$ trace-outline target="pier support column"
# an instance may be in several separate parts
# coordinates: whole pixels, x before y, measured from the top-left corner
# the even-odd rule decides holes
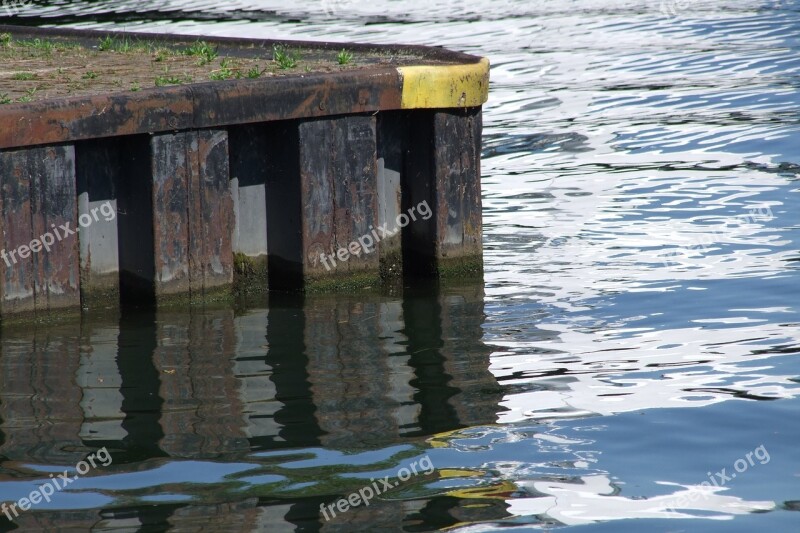
[[[31,312],[44,314],[49,311],[79,306],[79,264],[77,242],[77,217],[75,197],[75,158],[73,145],[55,145],[0,152],[0,227],[2,234],[0,245],[0,316]]]
[[[379,281],[376,144],[376,127],[374,117],[352,116],[292,123],[281,133],[274,130],[270,135],[277,137],[270,144],[281,153],[275,153],[267,184],[268,241],[270,248],[270,287],[280,289],[293,288],[324,289],[350,285],[376,285]]]
[[[434,213],[428,223],[421,221],[411,224],[404,234],[404,269],[415,275],[449,278],[482,277],[483,271],[482,250],[482,217],[480,165],[482,121],[481,107],[408,113],[409,132],[407,139],[406,163],[407,173],[403,176],[404,192],[403,206],[407,210],[426,201]]]
[[[154,135],[151,140],[153,191],[153,229],[155,257],[155,296],[157,300],[180,294],[188,294],[191,299],[206,297],[215,291],[231,285],[233,281],[233,255],[232,251],[233,205],[229,182],[227,133],[223,130],[199,130],[169,134]]]
[[[435,214],[437,235],[435,246],[440,275],[482,275],[482,215],[480,158],[481,152],[482,118],[480,107],[464,110],[452,110],[437,112],[434,116],[434,128],[435,202],[438,207]]]

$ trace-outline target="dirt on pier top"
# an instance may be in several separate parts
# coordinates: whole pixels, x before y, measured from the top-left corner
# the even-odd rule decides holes
[[[227,80],[240,80],[295,76],[407,65],[427,65],[444,64],[440,60],[422,57],[414,52],[385,48],[365,49],[361,47],[317,48],[279,44],[261,47],[245,47],[223,46],[212,41],[195,39],[165,41],[144,36],[114,34],[97,38],[95,43],[59,37],[46,38],[22,36],[8,32],[0,32],[0,104],[26,103],[49,99],[143,90],[148,88]]]

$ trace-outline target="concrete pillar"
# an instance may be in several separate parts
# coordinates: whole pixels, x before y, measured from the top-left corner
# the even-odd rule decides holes
[[[233,200],[234,218],[233,250],[234,256],[234,275],[237,289],[249,292],[265,290],[268,285],[266,187],[267,152],[266,147],[268,142],[265,130],[263,125],[230,127],[229,136],[231,191]]]
[[[141,179],[141,176],[131,175],[131,159],[135,150],[131,149],[136,143],[127,138],[111,138],[78,143],[76,147],[76,161],[78,208],[78,217],[90,217],[93,222],[89,227],[82,229],[79,238],[81,283],[81,298],[83,307],[89,309],[116,307],[120,302],[120,260],[118,218],[120,209],[118,185],[121,181]],[[97,217],[92,217],[93,210]]]
[[[382,239],[379,246],[381,278],[385,282],[402,280],[403,272],[402,243],[402,231],[397,226],[397,218],[402,212],[402,202],[401,177],[403,171],[404,141],[405,128],[400,115],[396,113],[378,115],[377,126],[377,151],[378,225],[392,230],[393,235]]]

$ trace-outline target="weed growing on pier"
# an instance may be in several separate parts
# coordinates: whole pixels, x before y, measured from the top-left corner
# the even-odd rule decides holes
[[[160,75],[155,78],[155,87],[161,87],[169,85],[180,85],[185,83],[189,83],[193,81],[191,77],[185,74],[182,76],[180,76],[170,73],[168,68],[164,68],[164,74]]]
[[[231,60],[227,58],[223,58],[220,62],[220,68],[211,72],[209,76],[211,80],[226,80],[234,78],[241,78],[241,73],[234,66]]]
[[[7,93],[1,93],[0,96],[0,104],[8,104],[12,102],[11,98],[9,97]]]
[[[256,79],[275,76],[289,76],[315,72],[333,72],[370,65],[395,64],[397,59],[379,50],[355,53],[347,50],[315,50],[307,55],[306,49],[278,43],[264,56],[253,55],[253,49],[240,55],[233,46],[230,56],[223,57],[217,44],[201,40],[177,42],[122,34],[99,36],[92,45],[73,41],[67,36],[44,38],[22,33],[2,32],[0,36],[0,63],[5,66],[0,72],[0,103],[28,102],[35,100],[110,93],[127,90],[136,91],[155,86],[179,85],[205,80]],[[407,61],[414,59],[410,53]]]
[[[211,62],[218,57],[218,50],[216,46],[213,46],[204,41],[197,41],[183,51],[184,55],[197,56],[200,60],[199,65],[202,66]]]
[[[297,59],[296,54],[290,54],[284,46],[275,45],[273,48],[273,56],[274,60],[282,70],[293,68],[297,66]]]
[[[17,99],[17,102],[22,103],[27,103],[32,101],[38,89],[37,86],[26,91],[25,95]]]
[[[266,69],[262,70],[261,71],[259,67],[260,66],[256,65],[255,66],[248,70],[246,76],[247,78],[252,79],[260,78],[262,74],[266,71]]]
[[[337,60],[339,65],[347,65],[353,60],[354,54],[343,49],[337,54]]]

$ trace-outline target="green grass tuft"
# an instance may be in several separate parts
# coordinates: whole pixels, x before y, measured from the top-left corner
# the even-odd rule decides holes
[[[288,69],[296,67],[298,62],[297,59],[296,54],[290,54],[284,46],[275,45],[273,49],[273,59],[278,65],[280,69]]]
[[[354,54],[343,49],[337,54],[337,60],[339,65],[347,65],[353,60]]]
[[[17,72],[12,75],[11,79],[18,81],[27,81],[31,80],[36,79],[36,75],[34,73],[26,72]]]
[[[195,56],[200,59],[199,65],[204,65],[209,63],[218,57],[218,50],[216,46],[211,45],[204,41],[197,41],[188,47],[183,51],[184,55]]]

